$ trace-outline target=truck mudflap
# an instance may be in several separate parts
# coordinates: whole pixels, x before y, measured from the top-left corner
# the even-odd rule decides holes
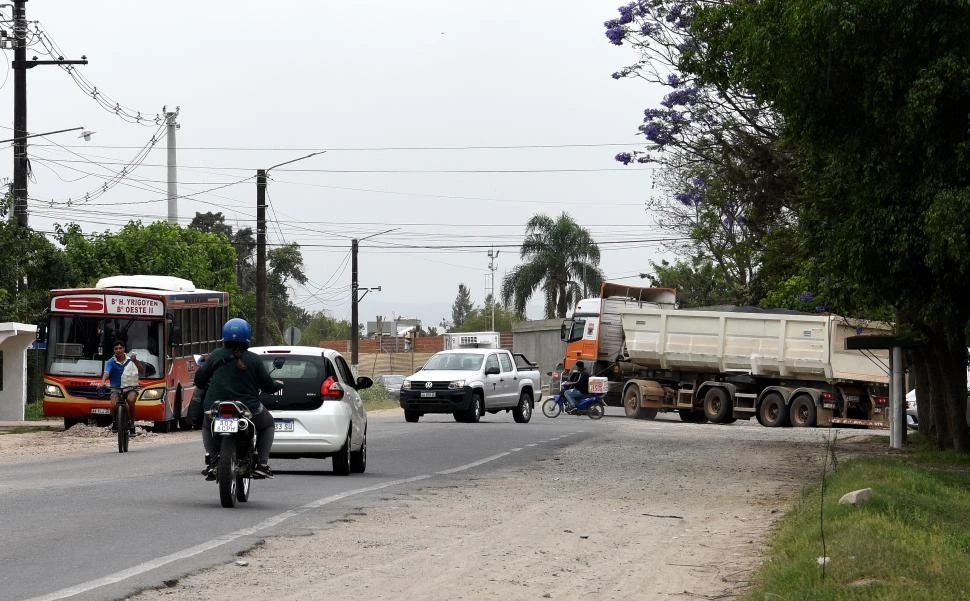
[[[873,429],[888,429],[889,425],[881,421],[872,420],[858,419],[836,417],[832,417],[830,421],[832,425],[845,425],[864,426]]]

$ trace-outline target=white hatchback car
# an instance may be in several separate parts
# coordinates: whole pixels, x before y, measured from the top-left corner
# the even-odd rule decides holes
[[[372,386],[372,380],[367,377],[353,378],[350,367],[337,351],[318,347],[295,346],[250,347],[253,353],[261,356],[272,378],[284,382],[283,389],[274,394],[260,394],[260,400],[272,413],[275,423],[275,435],[270,457],[279,458],[332,458],[334,474],[364,473],[366,468],[367,436],[367,416],[358,391]]]

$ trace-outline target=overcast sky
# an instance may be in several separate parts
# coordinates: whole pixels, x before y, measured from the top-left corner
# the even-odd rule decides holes
[[[609,280],[636,282],[651,262],[670,257],[653,240],[662,237],[643,205],[654,191],[651,167],[624,167],[612,159],[617,152],[640,147],[636,131],[644,108],[655,106],[664,92],[637,81],[613,80],[610,74],[636,59],[629,46],[615,47],[605,39],[602,22],[617,15],[618,0],[496,0],[488,3],[360,1],[351,2],[183,0],[165,2],[29,0],[26,11],[68,59],[86,55],[90,63],[78,71],[110,101],[153,118],[164,106],[178,107],[179,221],[186,225],[197,211],[221,211],[233,227],[255,227],[255,171],[325,149],[326,153],[271,171],[268,241],[300,243],[310,283],[293,291],[298,305],[350,319],[350,240],[391,230],[360,242],[359,285],[383,288],[360,301],[360,319],[418,317],[429,326],[448,318],[460,282],[469,286],[474,303],[481,305],[490,285],[488,247],[498,251],[495,285],[517,264],[526,221],[538,212],[554,217],[565,211],[587,228],[601,245],[603,270]],[[31,139],[31,198],[30,226],[48,232],[56,222],[78,221],[86,232],[113,230],[135,217],[147,222],[167,218],[164,131],[141,165],[120,179],[117,174],[159,130],[129,123],[103,108],[58,66],[39,66],[28,71],[28,130],[33,133],[83,126],[95,133],[87,143],[74,132]],[[0,69],[0,124],[9,134],[13,119],[13,77],[8,64]],[[116,178],[122,180],[86,203],[77,200]],[[6,144],[1,175],[12,177],[12,152]],[[540,298],[529,306],[528,318],[542,318]],[[27,55],[47,58],[37,39]]]

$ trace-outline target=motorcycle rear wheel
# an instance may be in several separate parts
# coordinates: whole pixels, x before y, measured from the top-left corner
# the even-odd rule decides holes
[[[219,459],[217,470],[217,477],[222,507],[229,508],[234,507],[236,503],[237,485],[238,484],[235,472],[236,456],[236,442],[232,436],[223,436],[221,439]]]
[[[562,413],[562,406],[553,398],[543,401],[542,410],[543,415],[549,418],[556,418]]]
[[[605,404],[601,401],[591,403],[587,409],[587,413],[590,419],[597,420],[602,418],[605,413]]]

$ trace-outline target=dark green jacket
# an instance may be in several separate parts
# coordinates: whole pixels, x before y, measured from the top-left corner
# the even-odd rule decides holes
[[[263,363],[256,354],[245,350],[240,358],[246,367],[245,371],[239,368],[231,350],[225,348],[221,348],[210,353],[197,372],[194,379],[195,385],[206,390],[203,404],[204,410],[209,410],[215,401],[230,400],[242,401],[251,411],[256,411],[260,405],[259,398],[260,390],[270,394],[280,389],[279,385],[272,379]]]

